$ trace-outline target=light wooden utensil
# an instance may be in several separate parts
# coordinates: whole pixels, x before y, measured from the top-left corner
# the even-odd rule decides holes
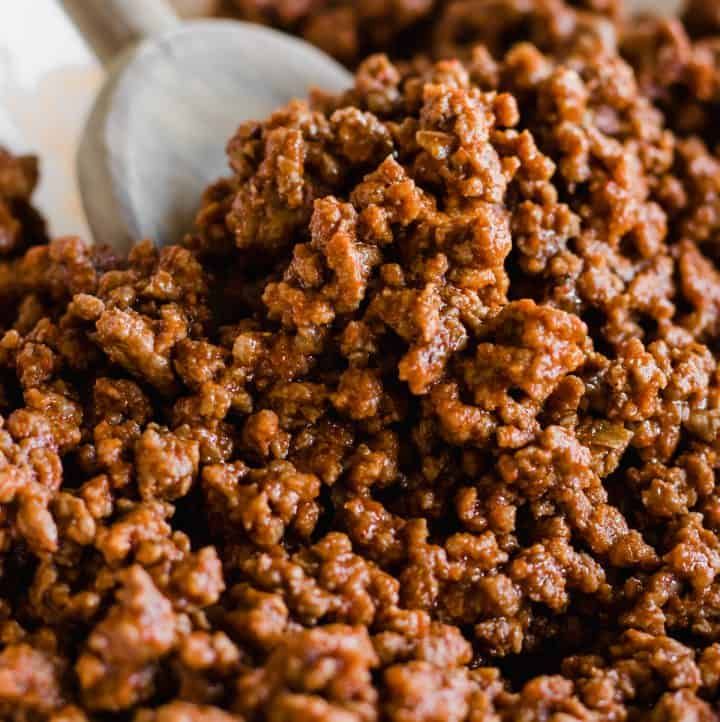
[[[225,144],[243,120],[262,119],[294,97],[304,97],[311,86],[337,92],[351,86],[352,78],[346,69],[311,45],[277,31],[252,24],[226,20],[180,21],[165,0],[61,0],[62,4],[107,69],[107,78],[88,120],[78,152],[78,176],[83,203],[95,241],[125,252],[137,239],[149,238],[161,245],[178,241],[191,226],[204,187],[227,172]]]

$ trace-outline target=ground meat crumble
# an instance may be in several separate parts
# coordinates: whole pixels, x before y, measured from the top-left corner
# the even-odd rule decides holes
[[[632,18],[613,0],[454,0],[446,2],[237,2],[233,12],[302,34],[357,68],[353,87],[339,98],[317,93],[240,128],[228,144],[230,174],[207,190],[194,228],[183,245],[158,249],[140,242],[125,259],[75,238],[48,239],[29,199],[37,179],[35,160],[0,154],[0,718],[13,722],[580,722],[713,722],[720,717],[720,159],[715,151],[720,103],[720,15],[710,0],[689,1],[683,19]]]

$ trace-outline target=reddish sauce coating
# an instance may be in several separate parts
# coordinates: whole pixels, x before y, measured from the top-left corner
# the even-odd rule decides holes
[[[195,12],[205,14],[215,13],[271,25],[298,34],[346,64],[355,66],[370,53],[380,51],[407,58],[417,53],[439,57],[457,57],[460,51],[482,42],[503,53],[515,41],[552,42],[575,35],[576,24],[595,23],[601,14],[616,23],[623,19],[621,0],[214,0],[172,0],[181,10],[193,5]],[[712,27],[720,28],[720,20],[713,0],[696,0],[688,4],[687,17],[691,25],[712,32]]]
[[[44,221],[31,204],[31,197],[38,181],[39,173],[37,159],[31,156],[14,156],[6,149],[0,146],[0,259],[22,251],[29,246],[47,242]]]
[[[720,161],[716,154],[720,20],[711,2],[692,1],[682,20],[625,19],[616,2],[565,4],[560,0],[463,0],[433,5],[399,0],[393,3],[241,2],[241,11],[311,36],[306,23],[353,8],[355,32],[384,28],[366,43],[394,50],[395,30],[426,19],[430,50],[408,61],[374,55],[360,62],[352,89],[340,98],[317,94],[240,128],[227,147],[231,174],[206,191],[195,229],[182,246],[156,250],[145,241],[123,259],[69,237],[45,243],[28,205],[36,173],[30,160],[0,156],[0,559],[0,719],[18,722],[717,722],[720,673]]]

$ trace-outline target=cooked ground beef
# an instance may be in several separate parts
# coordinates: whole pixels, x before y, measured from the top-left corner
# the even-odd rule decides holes
[[[25,250],[29,246],[48,242],[43,219],[33,207],[30,201],[38,181],[39,176],[37,159],[31,156],[14,156],[6,149],[0,146],[0,259]]]
[[[139,244],[126,259],[68,237],[44,245],[25,219],[35,175],[30,161],[4,156],[0,163],[0,223],[8,239],[0,266],[0,717],[15,722],[516,722],[711,722],[720,719],[720,263],[720,159],[713,150],[720,86],[713,33],[720,30],[713,3],[693,0],[683,22],[645,18],[626,23],[615,1],[566,5],[559,0],[460,0],[447,3],[241,3],[242,10],[313,36],[305,25],[332,12],[353,14],[354,33],[384,28],[368,45],[394,44],[396,29],[428,19],[431,52],[397,62],[378,54],[363,60],[347,94],[294,102],[264,121],[243,124],[227,147],[231,174],[206,191],[196,228],[180,248]]]
[[[623,0],[483,0],[217,0],[212,10],[229,16],[275,26],[302,36],[346,64],[354,66],[370,53],[380,51],[406,58],[416,53],[437,57],[457,57],[459,48],[469,49],[482,41],[502,53],[514,42],[573,36],[577,21],[595,23],[601,14],[615,22],[622,19]],[[717,11],[710,10],[715,4],[707,0],[698,0],[688,10],[688,18],[702,12],[708,15],[715,11],[716,25],[720,26]],[[172,0],[181,6],[190,0]]]

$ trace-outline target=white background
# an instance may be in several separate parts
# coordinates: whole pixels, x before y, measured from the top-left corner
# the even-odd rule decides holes
[[[49,217],[53,235],[76,234],[89,238],[75,184],[74,159],[76,144],[84,119],[102,79],[102,71],[85,45],[54,0],[0,0],[0,143],[17,152],[31,152],[40,155],[42,178],[36,200],[41,210]]]
[[[94,96],[102,80],[102,70],[54,0],[0,0],[0,143],[17,152],[32,152],[40,155],[42,166],[42,181],[36,200],[40,208],[50,220],[53,235],[77,234],[89,239],[75,183],[74,160],[77,139]],[[633,6],[657,10],[675,7],[678,0],[635,0]]]

